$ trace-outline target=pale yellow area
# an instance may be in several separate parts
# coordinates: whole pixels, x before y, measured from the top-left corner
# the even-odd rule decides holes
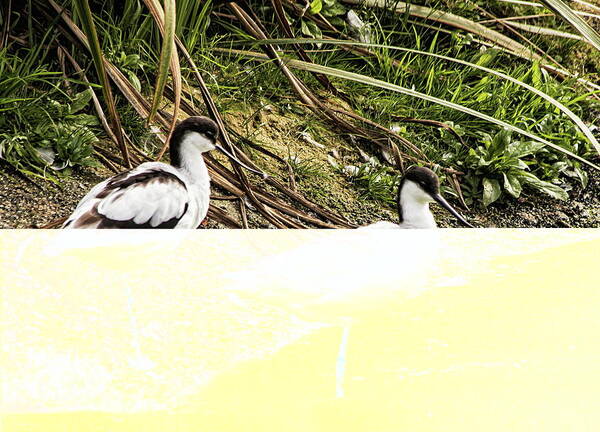
[[[246,231],[167,233],[78,233],[11,231],[0,235],[0,301],[1,373],[0,428],[1,432],[124,431],[346,431],[600,431],[600,288],[598,266],[600,231],[439,230],[390,232]]]

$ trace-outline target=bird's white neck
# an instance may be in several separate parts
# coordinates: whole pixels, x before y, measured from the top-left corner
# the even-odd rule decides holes
[[[207,168],[203,156],[203,152],[214,149],[214,144],[200,134],[194,133],[187,133],[179,144],[178,153],[179,151],[179,164],[178,168],[182,170],[187,176],[190,183],[194,184],[198,183],[203,184],[208,184],[210,180]]]
[[[437,226],[434,218],[429,208],[429,203],[432,202],[432,198],[413,182],[407,179],[403,184],[400,194],[400,200],[399,204],[401,208],[402,216],[400,227],[405,228],[436,228]]]

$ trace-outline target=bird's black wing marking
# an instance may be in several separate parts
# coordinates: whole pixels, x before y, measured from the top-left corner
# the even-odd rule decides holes
[[[141,172],[137,174],[128,176],[129,172],[122,173],[111,178],[106,187],[95,197],[100,198],[104,198],[117,189],[124,189],[131,186],[147,182],[151,180],[155,180],[160,183],[167,183],[170,181],[174,181],[180,184],[185,189],[187,189],[185,183],[173,173],[157,169],[149,169],[149,170]]]

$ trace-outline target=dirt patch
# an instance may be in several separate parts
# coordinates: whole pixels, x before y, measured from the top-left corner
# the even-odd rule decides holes
[[[236,114],[225,115],[227,123],[243,136],[250,138],[256,144],[279,157],[278,160],[250,147],[243,148],[265,172],[279,179],[298,191],[312,201],[343,216],[349,221],[358,225],[362,225],[375,221],[394,217],[393,209],[380,203],[362,199],[347,177],[340,173],[332,164],[332,160],[341,164],[352,162],[358,163],[360,157],[357,150],[353,148],[341,137],[311,122],[310,118],[291,113],[283,113],[268,105],[266,108],[252,112],[237,110]]]

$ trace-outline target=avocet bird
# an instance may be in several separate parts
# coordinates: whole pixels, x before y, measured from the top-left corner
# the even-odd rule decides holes
[[[439,179],[435,173],[429,169],[424,167],[412,167],[406,171],[398,186],[397,205],[399,220],[399,224],[395,224],[391,222],[382,221],[369,225],[363,228],[375,229],[396,228],[402,229],[419,228],[424,229],[437,227],[434,217],[429,208],[429,203],[433,202],[437,202],[466,226],[473,228],[473,226],[468,222],[441,196],[439,188]]]
[[[210,195],[210,178],[202,154],[216,148],[247,169],[256,172],[242,163],[217,144],[218,128],[215,122],[206,117],[190,117],[178,124],[173,131],[169,146],[171,165],[159,162],[148,162],[128,171],[115,176],[97,185],[82,199],[73,213],[64,224],[64,228],[197,228],[205,217],[208,211]]]

